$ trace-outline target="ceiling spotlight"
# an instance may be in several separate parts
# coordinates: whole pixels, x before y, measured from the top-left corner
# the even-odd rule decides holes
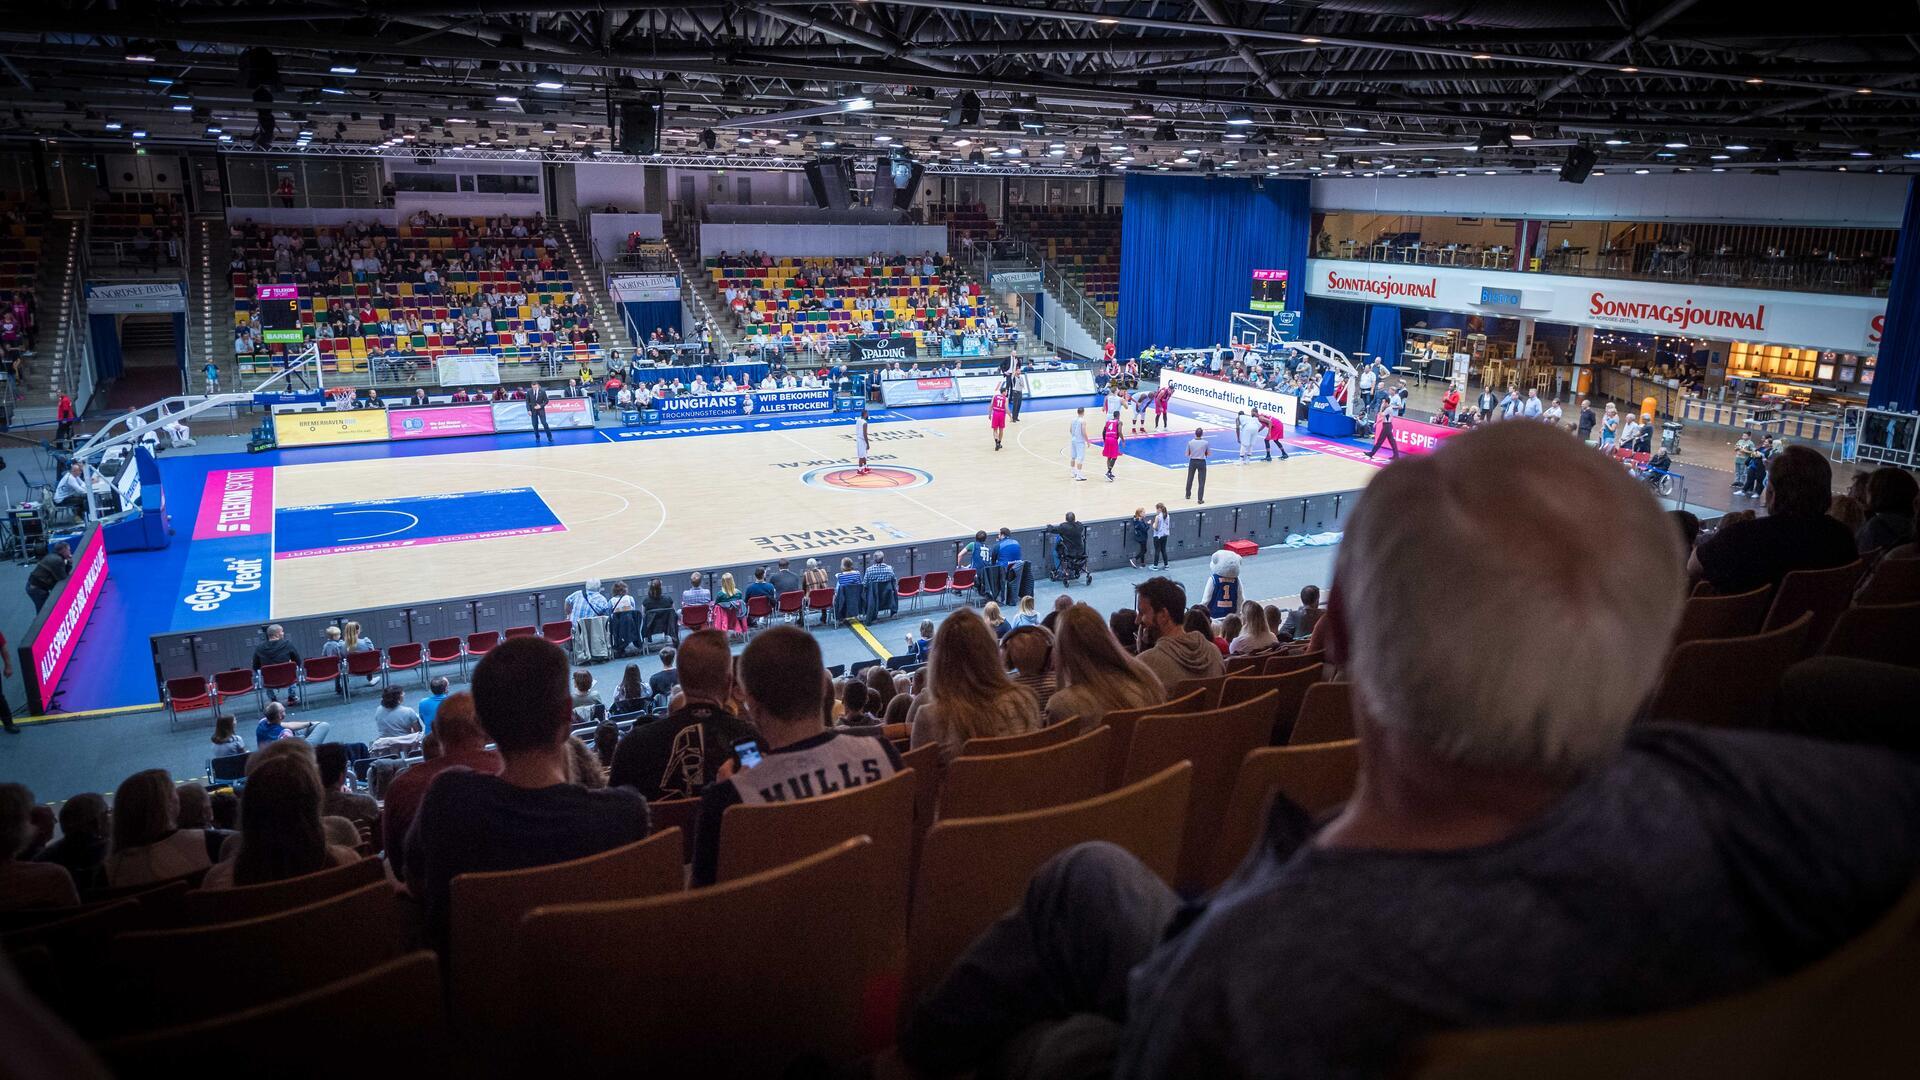
[[[1345,123],[1342,129],[1347,132],[1354,133],[1364,133],[1368,130],[1365,126],[1348,123]]]
[[[1151,121],[1155,115],[1154,108],[1143,101],[1136,100],[1129,108],[1126,114],[1127,119],[1137,121]]]
[[[838,141],[830,134],[822,134],[817,141],[820,148],[827,149],[831,149],[838,146]]]
[[[1254,124],[1254,119],[1250,111],[1243,109],[1236,109],[1229,113],[1225,121],[1226,125],[1243,126]]]
[[[1037,110],[1037,98],[1033,95],[1016,95],[1007,106],[1007,111],[1015,113],[1030,113]]]
[[[1630,74],[1639,72],[1640,68],[1633,66],[1624,66],[1617,69],[1622,73],[1626,73]]]
[[[1682,149],[1687,148],[1689,144],[1685,140],[1675,139],[1663,143],[1663,146],[1668,149]]]
[[[1765,80],[1759,77],[1751,77],[1744,80],[1745,83],[1749,85],[1758,85],[1763,84]]]
[[[1648,175],[1651,170],[1644,168],[1637,168],[1633,170],[1635,175]]]
[[[891,142],[893,136],[883,133],[878,133],[873,136],[873,142],[882,144]]]
[[[1482,52],[1473,54],[1471,58],[1477,61],[1489,61],[1493,59],[1493,55],[1491,54]]]
[[[1614,135],[1603,140],[1605,146],[1624,146],[1630,144],[1630,140],[1620,135]]]
[[[1729,143],[1724,146],[1724,149],[1731,152],[1741,152],[1750,150],[1750,145],[1740,143]]]
[[[550,68],[541,68],[536,73],[536,80],[534,84],[539,89],[550,91],[556,91],[564,89],[566,85],[564,78],[557,70]]]
[[[503,104],[518,104],[519,100],[517,96],[506,94],[500,94],[495,97],[495,102]]]
[[[151,63],[156,62],[156,56],[154,55],[152,43],[134,40],[130,40],[127,45],[127,49],[123,57],[125,61],[135,63]]]
[[[1872,88],[1866,87],[1862,87],[1854,91],[1858,94],[1865,95],[1869,95],[1874,92]]]
[[[1510,137],[1511,141],[1516,142],[1527,142],[1533,140],[1534,134],[1532,128],[1525,126],[1517,126],[1512,129]]]

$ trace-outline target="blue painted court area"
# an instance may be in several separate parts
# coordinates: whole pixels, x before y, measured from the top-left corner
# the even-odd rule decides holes
[[[278,509],[275,514],[275,559],[281,559],[539,533],[565,531],[562,523],[533,488],[516,488]]]

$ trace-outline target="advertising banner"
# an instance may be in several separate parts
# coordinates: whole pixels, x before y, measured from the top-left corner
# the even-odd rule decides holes
[[[501,383],[498,358],[486,355],[442,354],[436,358],[436,371],[440,386],[497,385]]]
[[[958,338],[944,337],[941,342],[939,354],[943,357],[969,357],[986,356],[989,350],[987,339],[982,335],[968,334]]]
[[[276,441],[281,448],[384,441],[389,437],[386,410],[363,410],[296,412],[283,412],[274,414],[274,426]]]
[[[1397,416],[1392,422],[1392,441],[1402,454],[1427,454],[1435,452],[1445,440],[1458,434],[1467,429],[1447,427]]]
[[[1042,274],[1038,271],[996,273],[992,276],[989,283],[990,290],[995,293],[1017,292],[1022,293],[1040,292],[1043,287]]]
[[[1083,395],[1092,395],[1095,391],[1093,372],[1087,367],[1053,371],[1028,371],[1027,376],[1028,383],[1027,396],[1032,398]]]
[[[1160,383],[1172,389],[1172,403],[1226,414],[1229,418],[1240,411],[1258,407],[1261,411],[1277,413],[1285,424],[1292,426],[1299,422],[1300,402],[1295,396],[1233,383],[1218,379],[1163,369],[1160,375]]]
[[[826,388],[814,388],[777,391],[688,395],[657,400],[654,404],[663,420],[702,419],[755,415],[780,415],[830,411],[833,404],[833,390]]]
[[[72,572],[61,585],[59,592],[49,599],[19,650],[28,707],[35,715],[45,712],[74,654],[107,579],[108,569],[103,530],[92,526],[79,544]]]
[[[620,302],[670,302],[680,300],[680,281],[678,276],[670,274],[625,274],[612,276],[609,283],[614,299]]]
[[[917,341],[912,335],[867,335],[847,338],[851,361],[855,363],[866,362],[887,362],[910,359],[918,356]]]
[[[194,541],[240,536],[263,536],[271,534],[273,517],[273,472],[271,468],[247,468],[230,470],[212,470],[207,476],[192,535]]]
[[[87,284],[86,289],[86,306],[89,314],[127,313],[161,311],[180,312],[186,311],[184,287],[178,282],[158,282],[141,284]]]
[[[389,437],[395,440],[445,437],[494,433],[494,419],[491,404],[478,404],[388,410]]]
[[[955,380],[950,377],[925,377],[884,379],[880,383],[883,403],[891,406],[950,403],[958,400]]]
[[[583,397],[571,398],[554,397],[550,399],[547,410],[548,425],[556,430],[591,428],[595,422],[590,400]],[[524,400],[491,403],[495,432],[524,432],[533,430]]]

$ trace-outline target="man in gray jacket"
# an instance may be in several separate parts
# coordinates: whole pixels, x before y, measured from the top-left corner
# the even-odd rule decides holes
[[[1148,647],[1138,654],[1138,659],[1149,667],[1169,690],[1183,679],[1215,677],[1224,674],[1223,658],[1215,644],[1203,634],[1183,629],[1182,622],[1186,609],[1186,594],[1183,586],[1167,577],[1161,576],[1148,579],[1136,586],[1136,607],[1139,625]]]

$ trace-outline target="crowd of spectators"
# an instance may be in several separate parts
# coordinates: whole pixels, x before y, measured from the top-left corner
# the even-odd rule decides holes
[[[728,807],[803,799],[891,777],[913,750],[952,760],[970,738],[1028,733],[1070,718],[1090,732],[1111,712],[1162,703],[1181,681],[1219,675],[1229,657],[1316,652],[1351,686],[1362,773],[1350,801],[1322,821],[1279,799],[1246,863],[1214,893],[1180,896],[1129,852],[1109,843],[1074,846],[1042,864],[1019,906],[980,936],[950,973],[913,1000],[894,1055],[925,1076],[998,1071],[1019,1056],[1097,1062],[1121,1075],[1387,1075],[1435,1031],[1604,1018],[1685,1007],[1791,974],[1867,929],[1911,884],[1920,859],[1920,766],[1886,748],[1820,736],[1668,725],[1644,714],[1693,576],[1724,593],[1857,558],[1857,536],[1829,515],[1831,468],[1815,450],[1789,446],[1770,459],[1764,517],[1732,521],[1686,545],[1644,487],[1552,425],[1497,423],[1379,474],[1350,516],[1328,599],[1306,587],[1292,611],[1250,602],[1217,624],[1165,576],[1138,582],[1132,606],[1105,614],[1062,593],[1043,618],[1025,595],[1012,616],[966,605],[920,627],[911,671],[875,667],[834,679],[813,636],[791,623],[762,630],[737,656],[719,628],[688,634],[650,680],[629,665],[611,699],[542,637],[509,638],[480,660],[464,693],[437,682],[431,711],[388,690],[377,713],[384,733],[422,736],[426,758],[390,780],[382,806],[355,789],[348,747],[277,737],[253,751],[235,811],[156,768],[128,777],[112,800],[75,795],[54,816],[19,785],[0,786],[0,882],[6,908],[72,905],[94,890],[199,874],[202,889],[288,880],[383,849],[394,882],[419,905],[429,943],[447,950],[455,877],[573,860],[640,840],[656,829],[655,804],[696,798],[690,877],[696,888],[717,880]],[[713,605],[801,590],[825,579],[782,562],[744,587],[691,578],[680,602]],[[1882,558],[1913,556],[1913,485],[1868,476],[1874,537],[1905,541]],[[672,612],[672,599],[657,581],[628,613]],[[1570,693],[1569,663],[1602,694]]]
[[[925,343],[963,346],[969,337],[986,344],[1011,335],[992,299],[983,295],[978,284],[957,279],[947,255],[931,253],[915,256],[872,254],[864,258],[776,257],[763,252],[723,253],[708,260],[709,271],[723,301],[749,335],[789,339],[797,348],[822,350],[836,338],[851,335],[925,335]]]

